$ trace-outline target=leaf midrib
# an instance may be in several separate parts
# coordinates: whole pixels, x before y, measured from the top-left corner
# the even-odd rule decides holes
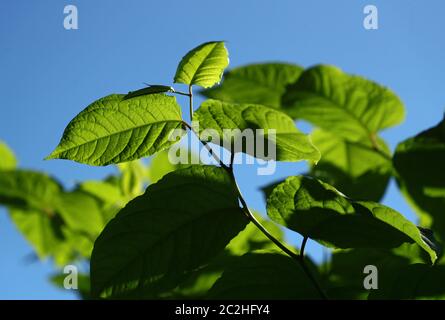
[[[80,144],[76,144],[75,146],[63,149],[63,150],[55,151],[46,159],[51,159],[61,154],[62,153],[76,149],[87,144],[95,142],[99,140],[118,135],[131,131],[145,127],[154,125],[162,123],[170,123],[170,122],[174,123],[175,122],[180,123],[183,121],[179,120],[164,120],[160,121],[155,121],[150,123],[132,127],[127,129],[114,132],[108,135],[97,137],[96,139],[90,140],[87,141]]]

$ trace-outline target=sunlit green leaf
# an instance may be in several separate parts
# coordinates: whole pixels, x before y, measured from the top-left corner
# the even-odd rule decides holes
[[[304,71],[295,83],[288,86],[282,100],[283,111],[285,111],[294,118],[304,119],[321,128],[327,130],[351,141],[355,141],[365,138],[371,139],[378,131],[399,124],[404,118],[404,106],[398,97],[390,90],[376,83],[361,77],[347,74],[334,66],[318,65]]]
[[[0,204],[25,209],[32,209],[45,212],[49,215],[54,214],[57,209],[58,204],[57,201],[62,189],[59,183],[52,178],[45,174],[38,172],[26,170],[16,170],[12,171],[0,172]]]
[[[278,110],[260,105],[246,104],[236,104],[223,102],[215,100],[206,100],[194,114],[194,124],[198,127],[194,129],[201,134],[210,132],[211,128],[217,136],[218,141],[212,141],[230,150],[231,146],[237,152],[244,152],[256,157],[266,159],[270,158],[282,161],[292,161],[307,160],[318,161],[320,154],[311,142],[308,136],[300,132],[295,126],[291,118]],[[276,156],[267,153],[276,148]],[[259,131],[255,129],[263,129],[263,133]],[[206,137],[201,137],[201,139],[206,139]],[[212,139],[214,135],[210,135]]]
[[[189,85],[198,85],[205,88],[211,87],[220,81],[224,70],[229,65],[228,53],[223,42],[207,42],[193,49],[184,56],[178,66],[174,79],[174,83],[181,83]]]
[[[90,278],[88,274],[82,273],[78,273],[77,276],[77,289],[72,291],[74,291],[78,294],[79,298],[86,300],[90,299],[92,298],[90,292]],[[66,290],[64,286],[64,282],[68,274],[62,273],[51,275],[50,280],[54,285],[58,287],[62,290]]]
[[[271,107],[279,108],[281,104],[281,98],[287,85],[297,80],[303,70],[300,66],[284,63],[262,63],[248,65],[232,69],[224,74],[223,82],[220,86],[208,89],[201,92],[206,97],[223,101],[237,103],[248,103],[265,105]]]
[[[99,202],[93,197],[87,193],[77,190],[75,191],[62,193],[58,201],[58,212],[67,226],[72,230],[77,231],[89,236],[93,240],[97,237],[105,226],[105,222],[101,210]]]
[[[148,180],[148,170],[146,166],[140,161],[132,161],[118,164],[118,167],[121,174],[120,179],[120,183],[121,193],[129,200],[143,193],[144,187]]]
[[[167,148],[178,141],[180,135],[172,137],[175,130],[182,128],[181,111],[174,97],[161,94],[155,94],[136,97],[128,100],[123,100],[123,95],[113,94],[97,100],[76,116],[68,125],[58,146],[46,159],[68,159],[92,165],[105,165],[135,160],[150,155]]]
[[[17,165],[17,161],[13,152],[5,143],[0,140],[0,170],[10,170],[14,169]]]
[[[311,134],[313,143],[319,149],[322,156],[318,164],[312,167],[311,171],[311,175],[334,186],[343,193],[354,199],[379,201],[384,194],[390,178],[392,167],[389,149],[383,140],[379,140],[379,147],[386,156],[375,150],[368,139],[364,139],[354,142],[346,140],[326,131],[321,130],[317,130]]]

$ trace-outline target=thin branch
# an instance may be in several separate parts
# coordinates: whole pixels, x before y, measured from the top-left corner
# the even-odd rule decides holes
[[[179,91],[175,91],[177,90],[173,91],[172,92],[172,93],[181,95],[190,97],[190,94],[188,93],[183,92]]]
[[[233,167],[234,163],[235,154],[234,150],[231,150],[230,160],[229,164],[229,168],[233,171]]]
[[[199,139],[199,135],[187,122],[183,121],[182,120],[183,125],[196,135],[198,139],[204,146],[208,151],[211,156],[219,163],[219,165],[225,169],[229,167],[214,153],[214,152],[207,141],[201,140]]]

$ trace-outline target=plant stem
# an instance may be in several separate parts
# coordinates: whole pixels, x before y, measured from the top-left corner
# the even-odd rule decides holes
[[[213,151],[207,141],[201,140],[199,139],[199,135],[191,126],[191,125],[184,121],[182,121],[182,122],[186,128],[188,128],[191,132],[195,134],[199,140],[204,146],[208,151],[213,158],[219,163],[219,165],[225,169],[228,167],[219,159],[219,158]]]
[[[176,94],[177,94],[190,97],[190,94],[188,93],[183,92],[179,91],[174,91],[171,93]]]

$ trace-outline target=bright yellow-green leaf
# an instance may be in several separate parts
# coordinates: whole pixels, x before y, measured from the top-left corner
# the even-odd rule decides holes
[[[0,170],[10,170],[14,169],[17,165],[17,161],[13,152],[12,151],[4,142],[0,141]]]
[[[193,49],[184,56],[178,66],[174,79],[174,83],[181,83],[189,85],[198,85],[205,88],[211,87],[220,81],[224,70],[229,65],[228,53],[223,42],[207,42]]]
[[[213,88],[207,89],[200,93],[209,98],[235,103],[248,103],[265,105],[271,107],[279,108],[281,104],[281,98],[287,85],[297,80],[303,70],[300,66],[292,64],[282,63],[263,63],[259,64],[253,64],[235,68],[225,73],[221,85]]]
[[[104,165],[120,163],[138,159],[150,155],[167,148],[176,143],[181,135],[172,138],[175,130],[182,128],[181,110],[174,97],[161,94],[146,95],[124,100],[124,95],[113,94],[97,100],[80,113],[69,123],[57,148],[49,155],[46,159],[68,159],[92,165]]]
[[[208,132],[211,128],[217,135],[218,141],[212,141],[230,150],[233,147],[234,152],[243,152],[259,158],[265,159],[272,158],[279,161],[296,161],[305,160],[318,161],[320,157],[320,153],[314,146],[308,136],[300,132],[295,126],[293,120],[283,113],[276,109],[260,105],[248,104],[236,104],[224,102],[216,100],[206,100],[194,114],[194,120],[195,130],[201,134]],[[267,153],[275,147],[276,155]],[[207,137],[201,137],[203,140]],[[261,142],[263,145],[261,151]],[[273,129],[274,133],[270,133]]]

